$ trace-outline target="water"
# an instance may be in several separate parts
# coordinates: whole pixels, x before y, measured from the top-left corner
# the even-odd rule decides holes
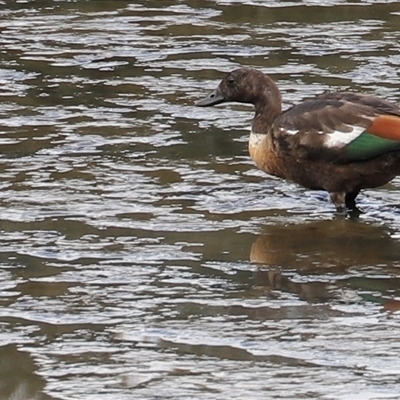
[[[400,296],[399,261],[400,247],[399,178],[380,189],[364,191],[358,204],[365,212],[358,220],[337,218],[326,194],[313,192],[258,172],[248,157],[246,144],[252,115],[250,107],[231,104],[203,110],[192,105],[216,86],[226,71],[242,66],[252,66],[270,74],[282,90],[285,107],[326,90],[354,89],[399,101],[400,3],[388,1],[305,1],[217,0],[213,1],[141,0],[135,2],[121,1],[2,1],[0,11],[0,188],[0,399],[9,399],[315,399],[397,399],[400,388],[399,374]]]

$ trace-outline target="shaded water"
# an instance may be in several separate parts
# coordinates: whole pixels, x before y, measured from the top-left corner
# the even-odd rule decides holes
[[[246,143],[252,113],[250,107],[231,105],[206,110],[193,107],[193,102],[215,87],[225,72],[243,65],[259,68],[273,76],[282,90],[285,106],[326,90],[350,89],[371,92],[398,102],[400,95],[400,3],[387,1],[301,1],[221,0],[205,1],[0,1],[0,144],[0,294],[0,399],[237,399],[383,399],[397,399],[400,392],[399,369],[400,247],[399,178],[383,188],[365,191],[359,206],[366,212],[357,220],[336,219],[326,195],[309,191],[258,172],[248,157]]]

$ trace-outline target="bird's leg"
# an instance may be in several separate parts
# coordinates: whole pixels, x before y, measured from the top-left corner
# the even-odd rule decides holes
[[[359,193],[359,191],[355,191],[357,192],[350,192],[346,193],[345,198],[345,202],[347,209],[352,210],[353,210],[357,209],[355,200],[357,196]]]
[[[336,208],[337,213],[343,215],[347,215],[346,198],[346,193],[344,192],[330,192],[330,197]]]
[[[348,215],[350,211],[350,216],[358,216],[361,212],[356,206],[355,200],[359,192],[331,192],[330,195],[331,199],[335,206],[338,214],[344,215]]]
[[[356,205],[356,204],[355,200],[360,191],[355,191],[357,192],[350,192],[346,194],[345,199],[346,206],[349,211],[349,216],[352,218],[358,218],[362,212]]]

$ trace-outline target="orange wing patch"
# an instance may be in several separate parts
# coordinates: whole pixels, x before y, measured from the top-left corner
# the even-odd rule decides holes
[[[375,119],[371,125],[367,130],[371,134],[387,139],[396,141],[400,141],[400,117],[392,115],[381,115]]]

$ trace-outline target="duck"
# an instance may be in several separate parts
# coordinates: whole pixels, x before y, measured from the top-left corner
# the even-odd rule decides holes
[[[328,92],[306,100],[283,111],[281,93],[275,82],[266,74],[259,70],[251,68],[239,68],[228,73],[222,80],[214,92],[194,103],[197,107],[208,107],[227,102],[250,103],[255,109],[248,145],[250,155],[257,167],[268,174],[291,181],[311,190],[322,190],[328,192],[337,212],[346,215],[352,211],[359,211],[356,204],[356,198],[362,189],[379,187],[387,183],[400,174],[400,107],[396,104],[376,96],[348,91],[338,92]]]

